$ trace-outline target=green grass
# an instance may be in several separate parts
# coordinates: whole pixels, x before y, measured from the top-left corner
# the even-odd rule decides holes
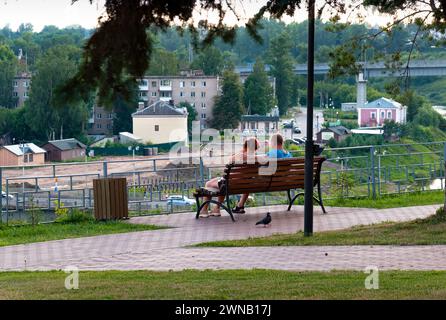
[[[293,234],[278,234],[267,237],[251,238],[244,240],[220,241],[204,243],[196,245],[202,247],[236,247],[259,246],[290,246],[313,245],[433,245],[446,244],[446,216],[441,208],[436,214],[424,219],[418,219],[413,221],[396,223],[389,222],[365,226],[357,226],[347,229],[314,233],[313,237],[305,237],[301,231]]]
[[[92,221],[84,221],[86,222],[70,223],[61,223],[57,222],[49,224],[41,224],[34,226],[29,225],[19,226],[12,226],[0,225],[0,247],[5,246],[28,243],[62,239],[84,237],[99,235],[141,231],[158,229],[163,227],[151,225],[137,225],[119,221],[100,222]]]
[[[414,206],[424,205],[439,204],[443,204],[445,195],[443,191],[427,191],[423,192],[418,192],[383,196],[376,199],[368,198],[341,198],[326,200],[324,204],[328,206],[347,207],[352,207],[375,208],[377,209],[392,208]]]
[[[326,299],[446,299],[446,272],[438,271],[388,271],[379,273],[379,290],[366,290],[364,284],[367,275],[362,272],[339,271],[327,272],[297,272],[262,270],[253,270],[195,271],[188,270],[180,272],[120,271],[88,272],[79,272],[79,290],[66,290],[64,286],[66,274],[62,272],[26,272],[0,273],[0,299],[149,299]]]

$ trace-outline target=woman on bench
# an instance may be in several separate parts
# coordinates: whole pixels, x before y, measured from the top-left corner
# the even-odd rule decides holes
[[[285,158],[290,158],[293,156],[283,148],[283,141],[284,143],[283,136],[278,133],[272,135],[270,139],[270,144],[269,142],[270,149],[268,153],[266,154],[268,158],[276,159]],[[245,214],[244,206],[249,196],[249,193],[242,195],[236,207],[232,209],[232,213]]]
[[[255,138],[249,138],[244,142],[242,151],[239,153],[232,156],[229,163],[244,163],[250,160],[250,161],[254,160],[256,156],[256,152],[260,146],[259,141]],[[205,218],[211,216],[221,216],[220,210],[220,206],[216,205],[212,211],[208,214],[208,204],[205,204],[199,214],[199,218]],[[222,176],[209,180],[205,185],[205,189],[212,191],[218,191],[223,180]],[[218,196],[218,202],[222,203],[225,197],[223,196]],[[205,200],[209,200],[212,198],[208,195]]]

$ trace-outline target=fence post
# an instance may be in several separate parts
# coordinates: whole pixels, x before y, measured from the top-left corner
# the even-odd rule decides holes
[[[371,146],[370,151],[370,156],[371,170],[372,194],[372,198],[375,199],[376,199],[376,191],[375,172],[375,161],[374,157],[375,151],[375,147],[373,146]]]
[[[103,162],[103,176],[105,179],[108,175],[107,168],[108,170],[107,166],[107,162]]]

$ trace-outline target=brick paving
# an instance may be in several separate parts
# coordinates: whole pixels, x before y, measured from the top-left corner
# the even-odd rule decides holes
[[[4,247],[0,248],[0,270],[46,270],[63,269],[69,266],[75,266],[82,270],[171,270],[194,269],[241,269],[262,268],[288,270],[313,270],[326,271],[336,269],[362,270],[368,266],[376,266],[382,269],[433,270],[446,270],[446,246],[318,246],[231,248],[190,248],[186,246],[208,241],[238,239],[282,233],[292,233],[303,229],[303,207],[297,206],[289,213],[284,205],[248,209],[247,214],[236,216],[237,222],[233,223],[225,212],[221,218],[212,217],[196,220],[193,213],[131,218],[130,223],[142,223],[172,226],[168,229],[70,239]],[[405,221],[425,217],[435,212],[439,205],[413,207],[388,209],[340,208],[328,208],[328,215],[322,215],[319,208],[315,208],[314,231],[342,229],[357,225],[377,223],[385,221]],[[264,216],[267,211],[272,212],[273,222],[270,228],[255,227],[255,222]]]

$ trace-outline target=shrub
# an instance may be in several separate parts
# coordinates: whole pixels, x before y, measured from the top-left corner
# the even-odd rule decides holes
[[[59,216],[56,220],[57,222],[64,223],[75,223],[90,222],[94,221],[94,219],[90,211],[83,211],[75,208],[71,209],[70,209],[68,213],[64,215]]]

